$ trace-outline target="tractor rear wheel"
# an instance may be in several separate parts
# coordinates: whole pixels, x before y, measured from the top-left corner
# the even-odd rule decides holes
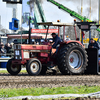
[[[61,73],[64,74],[80,74],[84,73],[85,69],[86,70],[87,63],[88,59],[87,61],[87,55],[85,49],[82,47],[83,46],[77,43],[69,43],[71,44],[67,44],[60,49],[58,57],[58,67]]]
[[[9,61],[8,59],[7,66],[6,67],[8,72],[12,75],[17,75],[21,70],[21,65],[16,65],[12,64],[12,60],[14,59],[10,59]]]
[[[38,59],[34,58],[32,59],[31,59],[27,62],[26,69],[29,75],[35,75],[33,76],[38,75],[39,75],[41,71],[42,67],[41,63]]]

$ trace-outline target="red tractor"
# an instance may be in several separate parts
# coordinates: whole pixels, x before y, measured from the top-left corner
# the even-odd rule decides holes
[[[21,65],[27,66],[26,67],[26,69],[29,75],[34,75],[45,74],[47,70],[47,66],[51,66],[52,63],[54,66],[58,66],[59,69],[62,74],[80,74],[84,73],[85,70],[87,65],[87,55],[86,51],[80,41],[72,40],[64,40],[65,36],[65,26],[72,26],[72,24],[63,23],[55,22],[47,22],[45,23],[37,23],[40,25],[47,25],[48,27],[46,36],[44,44],[40,45],[24,44],[15,44],[14,47],[14,58],[10,59],[7,64],[7,71],[12,75],[17,75],[21,70]],[[64,30],[63,37],[63,41],[61,42],[57,53],[50,54],[51,49],[52,51],[52,47],[49,42],[48,40],[47,42],[47,37],[49,26],[56,26],[61,27],[62,25]],[[58,35],[59,37],[59,32]]]

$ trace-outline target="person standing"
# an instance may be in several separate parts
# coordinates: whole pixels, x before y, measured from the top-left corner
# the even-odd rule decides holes
[[[0,53],[1,51],[1,56],[5,56],[6,52],[6,51],[3,44],[2,43],[1,48]]]
[[[6,52],[9,53],[10,53],[10,49],[12,48],[8,42],[5,46]]]
[[[98,42],[97,42],[92,38],[91,37],[90,42],[88,46],[88,48],[95,48],[99,50],[99,46]]]

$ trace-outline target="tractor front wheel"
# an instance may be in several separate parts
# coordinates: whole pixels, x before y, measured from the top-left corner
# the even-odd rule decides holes
[[[7,62],[7,66],[6,67],[8,72],[12,75],[17,75],[21,70],[21,65],[18,65],[12,64],[12,60],[14,59],[11,59]]]
[[[38,59],[32,58],[34,59],[31,59],[27,62],[26,69],[29,75],[34,75],[32,76],[39,75],[40,74],[42,67],[41,63]]]

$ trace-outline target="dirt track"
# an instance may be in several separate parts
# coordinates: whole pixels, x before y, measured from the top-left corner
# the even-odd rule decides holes
[[[9,74],[0,74],[0,88],[22,88],[37,87],[52,87],[71,86],[87,85],[91,86],[92,85],[100,85],[100,75],[71,75],[73,76],[67,75],[56,75],[40,76],[29,76],[27,73],[23,74],[24,73],[20,74],[17,76],[12,76]]]

